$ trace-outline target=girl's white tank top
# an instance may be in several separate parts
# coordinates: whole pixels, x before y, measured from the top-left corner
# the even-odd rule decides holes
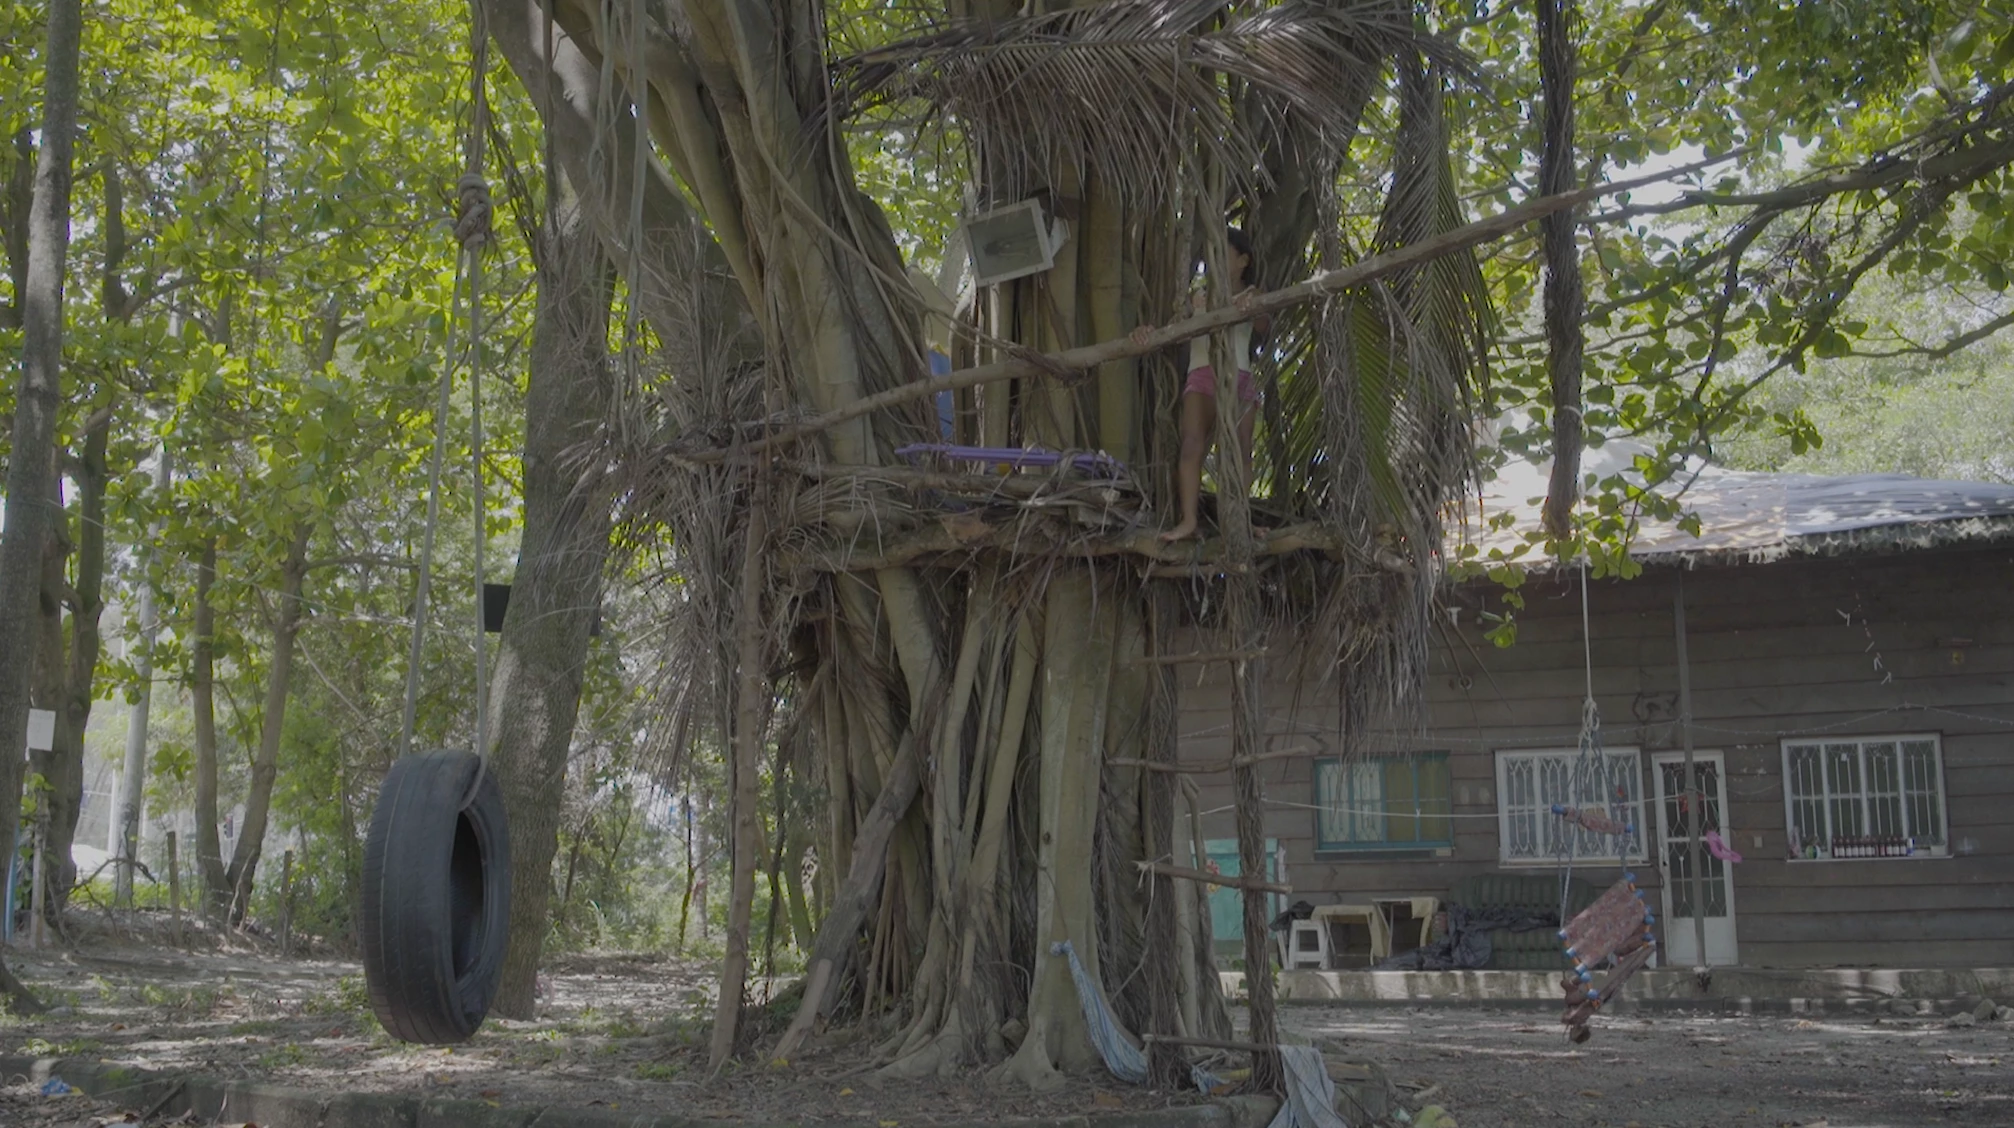
[[[1235,357],[1240,370],[1250,369],[1252,325],[1248,322],[1240,322],[1231,327],[1231,355]],[[1213,366],[1211,353],[1213,333],[1191,339],[1187,371]]]

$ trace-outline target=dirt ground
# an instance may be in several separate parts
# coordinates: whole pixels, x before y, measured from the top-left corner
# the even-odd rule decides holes
[[[619,955],[565,958],[550,969],[536,1021],[490,1021],[469,1044],[444,1050],[393,1044],[371,1020],[358,966],[338,960],[285,960],[251,949],[190,952],[99,932],[60,952],[9,951],[9,962],[56,1011],[33,1019],[0,1018],[0,1053],[101,1058],[159,1071],[260,1078],[310,1088],[404,1092],[531,1105],[573,1104],[723,1118],[788,1117],[804,1121],[894,1121],[903,1125],[970,1123],[1008,1115],[1072,1115],[1186,1103],[1194,1096],[1144,1093],[1102,1078],[1078,1081],[1056,1094],[996,1093],[980,1079],[879,1084],[868,1067],[871,1038],[820,1046],[783,1070],[734,1066],[713,1082],[704,1079],[708,968],[651,956]],[[2014,1127],[2014,1023],[1954,1027],[1941,1017],[1819,1018],[1705,1016],[1660,1012],[1599,1018],[1594,1041],[1578,1048],[1565,1043],[1551,1014],[1533,1009],[1292,1007],[1280,1011],[1287,1029],[1347,1047],[1351,1057],[1377,1062],[1407,1088],[1436,1084],[1428,1100],[1444,1105],[1462,1127],[1565,1125],[1610,1128],[1903,1128],[1941,1124]],[[0,1124],[22,1128],[94,1128],[128,1111],[111,1102],[44,1096],[18,1078],[0,1078]]]
[[[651,955],[576,956],[557,959],[544,975],[538,1018],[529,1022],[491,1018],[468,1044],[449,1048],[408,1047],[391,1041],[371,1016],[359,965],[341,960],[284,960],[256,950],[184,951],[99,932],[62,951],[9,950],[8,963],[54,1011],[28,1020],[0,1016],[0,1053],[91,1057],[169,1073],[181,1071],[331,1090],[397,1092],[521,1105],[598,1105],[627,1111],[736,1119],[954,1124],[1007,1116],[1078,1115],[1115,1108],[1145,1110],[1199,1100],[1192,1094],[1149,1094],[1105,1079],[1075,1081],[1054,1093],[995,1092],[980,1078],[882,1083],[871,1071],[872,1038],[850,1031],[809,1047],[787,1070],[735,1064],[711,1082],[704,1077],[712,968]],[[78,1097],[45,1098],[14,1078],[0,1078],[0,1126],[87,1127],[122,1110]]]
[[[1395,1079],[1415,1078],[1440,1084],[1430,1100],[1444,1104],[1463,1128],[1521,1128],[1540,1125],[1660,1128],[1916,1128],[1929,1125],[2011,1126],[2014,1115],[2014,1023],[1950,1026],[1948,1018],[1739,1016],[1648,1012],[1596,1018],[1593,1039],[1578,1047],[1563,1041],[1554,1012],[1460,1008],[1295,1007],[1281,1008],[1282,1024],[1307,1034],[1345,1042],[1361,1057],[1381,1063]]]

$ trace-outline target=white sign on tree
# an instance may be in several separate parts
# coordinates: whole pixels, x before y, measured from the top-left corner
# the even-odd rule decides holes
[[[55,728],[55,714],[52,710],[30,709],[26,747],[31,751],[52,751]]]

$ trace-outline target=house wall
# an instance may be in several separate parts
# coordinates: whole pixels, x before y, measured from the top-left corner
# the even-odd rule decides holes
[[[1987,966],[2014,963],[2014,582],[2014,552],[2005,547],[1698,567],[1684,573],[1696,749],[1726,754],[1729,839],[1747,859],[1734,869],[1738,960],[1746,966]],[[1380,894],[1443,893],[1464,875],[1513,869],[1500,864],[1494,750],[1575,745],[1585,681],[1578,575],[1528,583],[1515,646],[1499,649],[1484,638],[1478,612],[1504,610],[1499,590],[1473,586],[1450,594],[1454,618],[1434,648],[1426,687],[1428,732],[1411,747],[1450,752],[1455,846],[1446,856],[1316,855],[1312,758],[1339,748],[1333,682],[1272,671],[1263,690],[1268,748],[1307,748],[1309,755],[1263,763],[1266,835],[1282,840],[1295,897],[1319,904]],[[1789,862],[1781,742],[1785,735],[1924,733],[1941,734],[1951,857]],[[1682,747],[1674,723],[1678,680],[1672,610],[1677,568],[1653,567],[1634,580],[1590,582],[1594,684],[1606,747],[1640,745],[1648,797],[1650,754]],[[1179,756],[1191,761],[1228,757],[1228,670],[1211,665],[1179,671]],[[1198,775],[1207,837],[1234,834],[1228,775]],[[1655,861],[1635,868],[1654,905],[1659,878]],[[1612,861],[1586,864],[1588,878],[1604,885],[1617,872]]]

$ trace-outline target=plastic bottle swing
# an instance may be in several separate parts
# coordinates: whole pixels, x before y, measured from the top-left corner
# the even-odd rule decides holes
[[[1589,623],[1586,567],[1580,574],[1587,684],[1578,751],[1573,769],[1570,795],[1580,806],[1553,804],[1550,812],[1560,820],[1556,842],[1562,865],[1559,939],[1572,968],[1561,981],[1566,1009],[1561,1018],[1571,1041],[1584,1044],[1592,1035],[1587,1022],[1619,993],[1623,985],[1656,955],[1654,919],[1627,865],[1630,845],[1638,830],[1630,821],[1629,791],[1626,782],[1617,780],[1601,745],[1600,718],[1592,690],[1591,632]],[[1566,915],[1574,861],[1584,835],[1609,841],[1622,876],[1591,904],[1570,919]],[[1596,795],[1610,807],[1606,812],[1588,804]],[[1594,973],[1608,968],[1597,986]]]
[[[466,1042],[486,1018],[500,978],[507,935],[511,883],[509,838],[500,786],[485,764],[486,667],[482,556],[485,516],[482,481],[480,257],[490,231],[490,199],[482,174],[487,107],[484,89],[488,37],[477,4],[474,8],[472,94],[474,105],[455,233],[460,246],[456,304],[467,294],[474,474],[475,582],[475,752],[450,749],[411,754],[433,548],[440,510],[442,464],[455,363],[443,364],[437,407],[435,445],[430,459],[428,511],[416,589],[398,757],[381,785],[363,852],[359,938],[371,1007],[387,1032],[401,1041],[431,1044]]]

